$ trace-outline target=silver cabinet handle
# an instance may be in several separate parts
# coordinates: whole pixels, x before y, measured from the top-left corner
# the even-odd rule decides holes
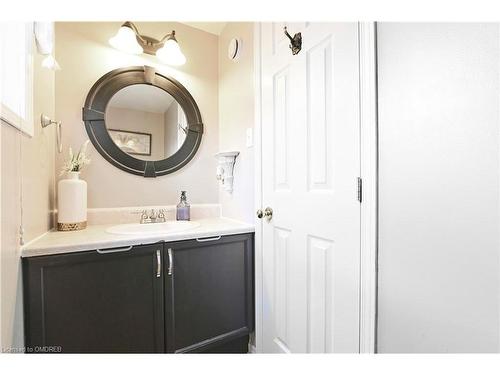
[[[159,278],[161,277],[161,254],[160,250],[157,250],[156,253],[157,262],[157,266],[156,277]]]
[[[174,269],[173,260],[173,253],[171,248],[169,248],[168,251],[169,264],[168,271],[168,275],[172,275],[173,273],[173,267]]]
[[[214,237],[200,238],[196,238],[196,241],[199,242],[218,241],[216,240],[218,240],[222,237],[221,236],[218,236]]]
[[[104,249],[106,250],[96,249],[97,253],[102,254],[116,253],[121,252],[125,252],[130,250],[134,247],[133,246],[129,246],[127,247],[120,248]]]

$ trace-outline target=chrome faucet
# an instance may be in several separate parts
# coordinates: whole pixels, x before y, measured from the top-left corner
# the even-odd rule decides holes
[[[150,213],[148,216],[147,210],[143,210],[139,213],[141,213],[140,222],[141,224],[154,223],[161,223],[166,221],[165,210],[160,208],[157,212],[155,209],[151,209]]]

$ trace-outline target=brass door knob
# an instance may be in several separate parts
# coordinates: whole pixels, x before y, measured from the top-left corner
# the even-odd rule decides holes
[[[273,215],[273,211],[272,208],[268,207],[266,207],[263,212],[261,209],[257,210],[257,216],[260,220],[262,217],[266,217],[267,221],[269,221],[271,220]]]

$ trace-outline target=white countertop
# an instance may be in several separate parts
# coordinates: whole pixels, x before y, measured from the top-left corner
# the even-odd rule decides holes
[[[51,231],[32,241],[23,246],[21,250],[21,257],[27,257],[48,255],[93,250],[145,244],[149,244],[161,241],[167,242],[224,235],[228,235],[254,232],[254,225],[226,218],[217,217],[219,218],[205,218],[196,220],[201,226],[181,232],[162,234],[121,235],[107,233],[106,229],[114,225],[90,225],[84,230],[68,232]]]

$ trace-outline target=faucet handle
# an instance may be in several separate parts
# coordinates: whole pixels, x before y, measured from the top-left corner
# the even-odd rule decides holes
[[[144,209],[142,210],[131,211],[131,213],[136,214],[140,214],[140,222],[141,224],[145,223],[148,219],[147,210]]]
[[[139,210],[131,211],[132,214],[141,214],[141,218],[146,218],[146,219],[148,218],[147,211],[148,210],[143,209],[144,210]]]
[[[160,218],[164,219],[165,217],[165,210],[163,209],[159,209],[158,218]]]

